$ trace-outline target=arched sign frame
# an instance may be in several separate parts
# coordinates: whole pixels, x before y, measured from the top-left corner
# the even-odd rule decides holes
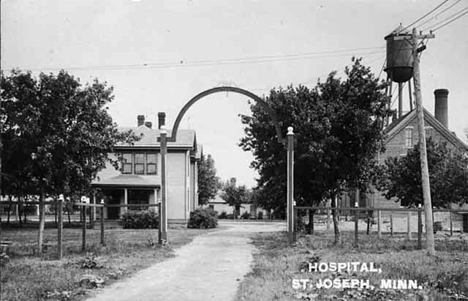
[[[250,91],[236,87],[225,86],[208,89],[198,94],[185,104],[177,116],[171,131],[171,136],[167,136],[167,131],[164,127],[160,129],[160,136],[157,141],[160,141],[161,153],[161,197],[160,212],[159,235],[159,243],[164,245],[167,241],[167,190],[166,167],[167,142],[176,142],[178,129],[181,121],[185,114],[191,106],[201,99],[212,94],[222,92],[232,92],[244,95],[252,99],[261,105],[264,110],[270,115],[276,130],[277,138],[280,143],[287,144],[287,217],[288,243],[293,244],[294,225],[293,206],[293,185],[294,135],[292,127],[288,127],[287,139],[283,138],[280,126],[274,112],[265,101]],[[161,114],[163,119],[163,123],[165,123],[165,114]]]

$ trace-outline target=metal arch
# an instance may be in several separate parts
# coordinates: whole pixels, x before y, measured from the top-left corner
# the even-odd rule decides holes
[[[176,137],[179,125],[184,115],[191,106],[196,102],[202,98],[209,95],[220,92],[233,92],[241,94],[246,96],[254,100],[260,104],[268,113],[272,119],[276,129],[278,141],[281,143],[286,143],[286,139],[284,139],[282,134],[281,129],[275,114],[273,110],[268,106],[266,102],[256,95],[246,90],[240,88],[227,86],[222,86],[209,89],[200,93],[194,97],[182,108],[177,117],[172,128],[172,132],[170,137],[167,137],[167,141],[174,142],[176,141]]]

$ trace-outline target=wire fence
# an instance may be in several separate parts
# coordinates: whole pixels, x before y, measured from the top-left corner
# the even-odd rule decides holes
[[[295,227],[294,231],[295,237],[301,233],[312,234],[317,231],[330,231],[333,227],[333,216],[332,212],[336,210],[338,223],[341,232],[354,232],[354,245],[359,245],[359,235],[376,235],[379,239],[385,235],[394,236],[403,234],[409,240],[413,240],[416,236],[419,248],[421,246],[425,231],[425,213],[423,208],[384,208],[362,207],[313,207],[295,206],[294,210],[295,218]],[[442,232],[449,237],[459,233],[461,234],[468,233],[468,210],[437,209],[433,209],[434,231]]]
[[[75,228],[81,228],[81,235],[76,231],[67,233],[64,237],[63,229],[67,224],[62,213],[67,213],[64,207],[64,202],[44,202],[44,205],[48,205],[49,214],[43,214],[44,223],[48,224],[48,228],[52,227],[57,229],[56,243],[59,260],[63,257],[63,240],[71,241],[69,240],[77,241],[81,238],[81,251],[85,252],[87,248],[87,241],[98,241],[97,237],[99,234],[99,242],[102,246],[106,246],[106,229],[111,228],[120,228],[119,220],[106,220],[109,215],[109,210],[117,209],[118,216],[130,209],[137,210],[141,210],[155,208],[159,217],[160,215],[160,204],[106,204],[76,203],[73,204],[74,209],[68,211],[68,221],[68,225]],[[0,202],[2,209],[0,212],[0,231],[3,220],[6,224],[11,222],[10,226],[29,228],[28,225],[37,226],[40,219],[37,207],[24,213],[25,205],[30,207],[39,205],[39,202],[29,202],[25,204],[20,204],[16,202]],[[0,244],[2,251],[14,242],[12,241],[3,240],[3,236],[0,235]],[[160,244],[162,243],[161,234],[161,227],[159,222],[158,236],[158,240]],[[99,227],[100,234],[93,230],[89,238],[89,230]],[[22,244],[37,244],[34,241],[28,242],[23,240]],[[12,219],[11,216],[12,206],[15,213]],[[55,241],[52,237],[48,236],[48,241]],[[23,205],[22,212],[18,209]],[[8,212],[3,209],[8,206]],[[13,218],[18,222],[13,224]],[[6,222],[4,218],[7,214]],[[51,213],[51,208],[54,208]]]

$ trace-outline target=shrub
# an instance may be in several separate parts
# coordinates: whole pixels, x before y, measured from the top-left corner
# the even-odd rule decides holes
[[[227,214],[226,218],[229,219],[234,219],[234,214]]]
[[[159,219],[158,215],[154,212],[145,210],[146,211],[128,211],[124,213],[121,219],[121,223],[124,229],[137,229],[154,228],[158,228],[159,224]]]
[[[263,211],[259,211],[257,215],[257,218],[261,220],[262,218],[263,220]]]
[[[226,211],[222,211],[219,215],[218,218],[221,219],[226,219],[227,217],[227,212]]]
[[[250,213],[246,211],[241,215],[241,219],[250,219]]]
[[[197,208],[196,210],[191,212],[190,215],[190,219],[187,227],[190,228],[196,228],[200,229],[213,228],[217,227],[218,223],[218,216],[217,212],[210,208]]]

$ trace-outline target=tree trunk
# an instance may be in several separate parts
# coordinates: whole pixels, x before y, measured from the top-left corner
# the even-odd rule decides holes
[[[309,213],[309,221],[307,229],[307,234],[311,235],[314,234],[314,218],[315,210],[310,210]]]
[[[22,226],[22,214],[21,207],[22,209],[21,202],[21,198],[19,197],[17,197],[18,202],[17,205],[16,212],[19,222],[21,228]]]
[[[39,222],[38,241],[38,250],[39,254],[42,254],[43,248],[43,240],[45,221],[45,194],[42,192],[40,196],[39,207]]]
[[[13,203],[12,202],[11,196],[9,196],[9,202],[10,202],[9,204],[7,216],[7,225],[10,225],[10,219],[12,208]]]
[[[336,244],[340,244],[341,242],[341,236],[339,228],[338,214],[337,210],[332,210],[333,223],[334,227],[335,243]],[[336,196],[333,196],[332,198],[331,207],[333,208],[337,208],[337,200]]]

